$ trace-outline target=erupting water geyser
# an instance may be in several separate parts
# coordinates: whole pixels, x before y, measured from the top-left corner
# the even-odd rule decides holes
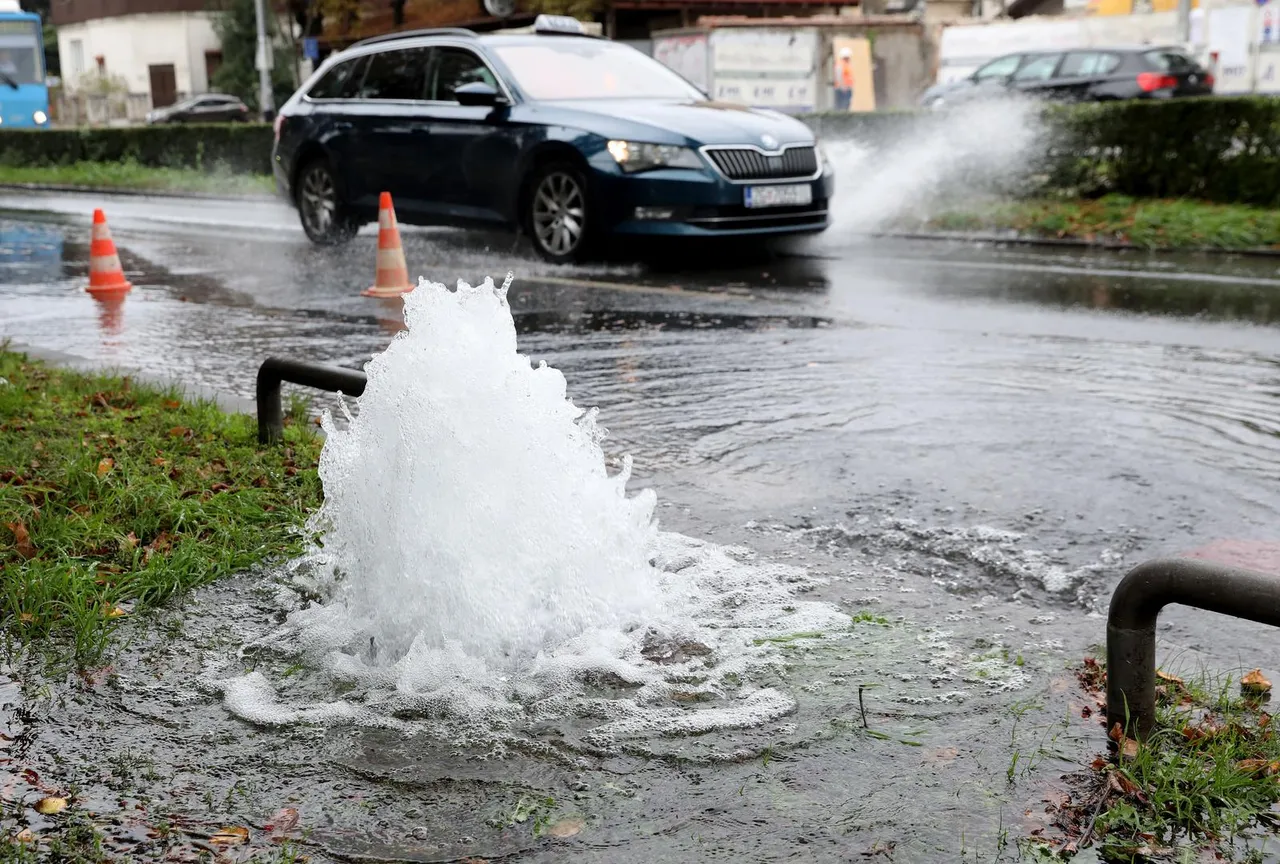
[[[425,281],[404,299],[407,329],[367,365],[368,382],[358,415],[342,430],[326,417],[327,441],[319,467],[326,499],[317,523],[336,568],[346,575],[338,591],[349,612],[373,638],[379,653],[402,657],[415,642],[426,648],[454,647],[493,666],[514,666],[593,628],[627,628],[656,607],[658,574],[649,562],[655,533],[653,492],[625,495],[631,461],[609,476],[594,411],[583,412],[566,397],[566,381],[561,372],[516,353],[516,329],[505,298],[510,277],[500,289],[490,279],[475,287],[460,282],[456,291]]]

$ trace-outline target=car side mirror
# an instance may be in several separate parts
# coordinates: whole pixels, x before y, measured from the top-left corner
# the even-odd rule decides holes
[[[493,106],[509,104],[507,99],[503,96],[492,86],[483,82],[472,82],[456,88],[453,95],[462,106]]]

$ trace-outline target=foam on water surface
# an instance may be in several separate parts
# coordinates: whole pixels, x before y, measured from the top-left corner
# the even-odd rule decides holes
[[[405,300],[406,330],[370,361],[359,413],[340,428],[327,414],[320,471],[326,502],[312,522],[319,548],[293,566],[292,612],[256,649],[296,656],[346,693],[334,699],[258,674],[218,682],[228,709],[259,724],[306,722],[400,723],[455,718],[496,730],[514,723],[567,717],[590,718],[595,744],[636,736],[744,727],[786,715],[795,704],[784,692],[750,685],[753,671],[775,662],[774,637],[848,630],[851,618],[834,607],[798,596],[820,581],[799,569],[755,560],[750,550],[717,546],[656,529],[653,491],[628,496],[629,457],[610,474],[595,411],[582,411],[568,398],[562,373],[519,354],[506,292],[488,280],[474,287],[460,281],[456,291],[424,281]]]

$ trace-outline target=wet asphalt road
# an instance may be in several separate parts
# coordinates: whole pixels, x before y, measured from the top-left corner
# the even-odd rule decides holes
[[[835,227],[822,238],[759,253],[740,248],[697,250],[698,266],[617,262],[567,270],[543,265],[510,236],[407,230],[404,241],[411,274],[446,282],[516,273],[511,299],[525,353],[563,369],[576,403],[599,406],[615,452],[634,455],[636,481],[656,488],[664,527],[831,569],[891,566],[916,581],[851,584],[840,600],[949,626],[963,643],[1009,628],[995,612],[972,613],[973,604],[993,603],[1053,650],[1038,674],[1039,687],[1103,636],[1101,613],[1114,583],[1133,563],[1223,540],[1280,542],[1280,260],[983,247],[860,237]],[[374,237],[366,230],[348,249],[319,251],[307,245],[289,209],[266,203],[3,194],[0,198],[0,337],[82,355],[105,364],[161,370],[238,395],[252,396],[256,364],[271,354],[355,365],[384,346],[400,326],[398,307],[358,296],[372,277]],[[1224,668],[1280,669],[1280,640],[1269,630],[1175,609],[1164,620],[1164,650]],[[121,308],[100,308],[84,294],[89,214],[104,205],[135,291]],[[1092,746],[1083,732],[1072,759]]]

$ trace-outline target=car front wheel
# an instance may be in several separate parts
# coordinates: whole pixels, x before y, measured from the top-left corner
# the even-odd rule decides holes
[[[584,173],[570,162],[559,162],[542,167],[532,178],[525,217],[525,226],[539,255],[549,261],[556,263],[574,263],[582,260],[589,250],[593,239],[588,185]]]
[[[348,214],[339,197],[337,181],[333,170],[326,159],[318,159],[307,164],[299,174],[297,200],[300,219],[305,232],[310,240],[317,245],[331,246],[346,243],[357,233],[358,225]]]

